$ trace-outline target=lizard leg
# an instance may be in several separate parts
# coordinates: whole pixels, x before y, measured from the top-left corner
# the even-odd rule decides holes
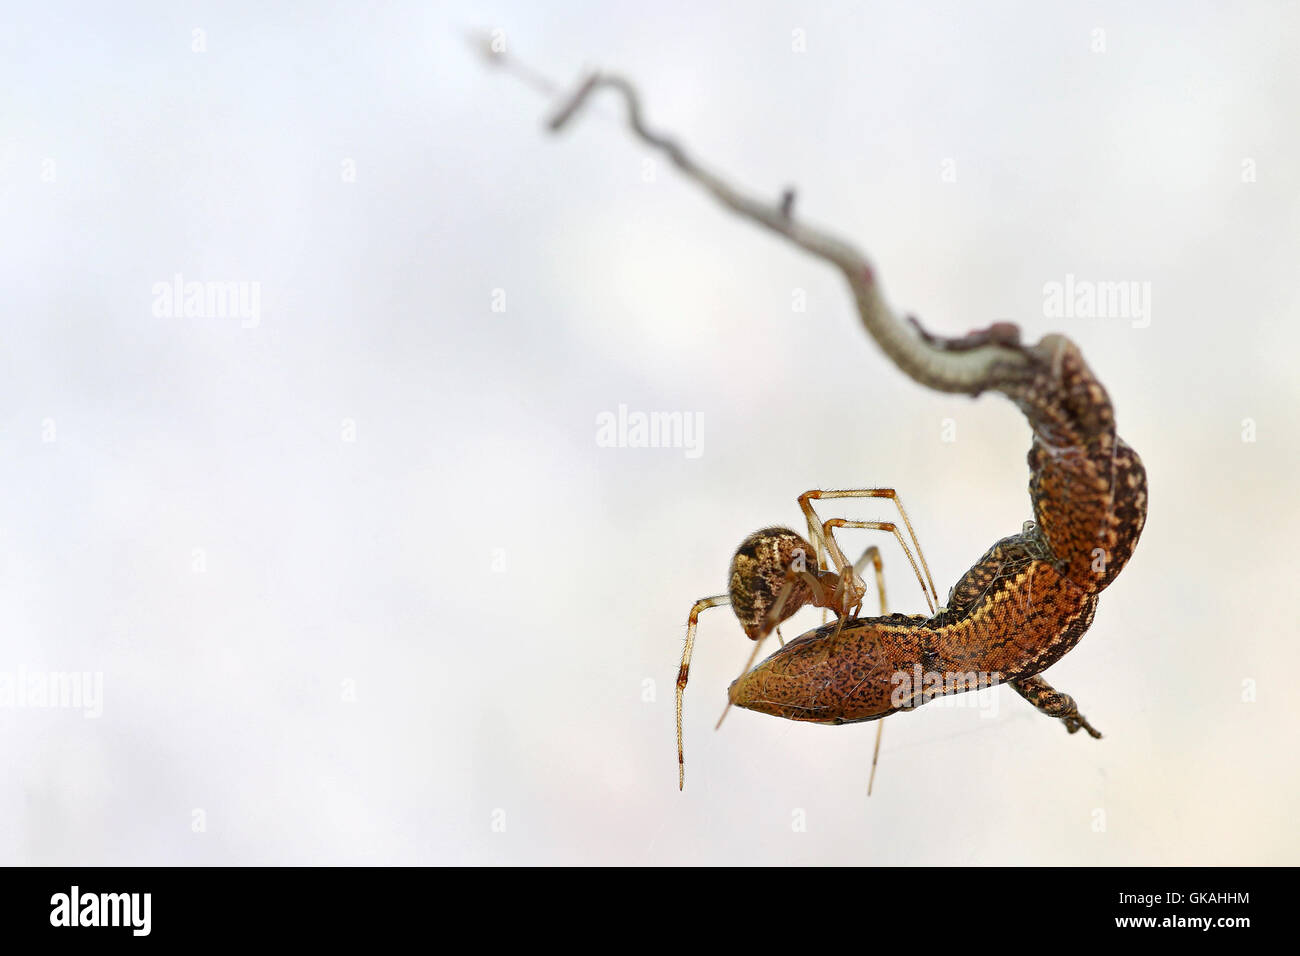
[[[1071,735],[1082,728],[1093,738],[1101,738],[1102,734],[1093,727],[1088,722],[1079,712],[1073,698],[1052,688],[1040,675],[1012,681],[1009,685],[1021,696],[1043,713],[1061,719]]]

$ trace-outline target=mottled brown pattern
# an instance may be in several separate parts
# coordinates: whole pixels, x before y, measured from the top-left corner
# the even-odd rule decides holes
[[[732,560],[729,578],[729,593],[733,610],[748,636],[753,640],[762,634],[765,620],[787,582],[787,570],[816,572],[818,568],[815,550],[801,535],[789,529],[774,527],[754,532],[742,542]],[[775,623],[779,624],[812,600],[812,590],[804,579],[796,578],[791,581],[792,589]]]
[[[1019,405],[1033,429],[1030,490],[1035,517],[1021,532],[998,541],[952,588],[947,606],[930,618],[897,614],[828,625],[801,635],[732,684],[728,695],[736,706],[789,719],[838,724],[875,719],[925,703],[916,686],[899,675],[976,673],[991,683],[1007,682],[1044,712],[1061,718],[1072,732],[1082,726],[1097,735],[1078,714],[1073,701],[1035,676],[1071,650],[1091,624],[1100,592],[1112,582],[1131,555],[1146,518],[1146,476],[1138,455],[1117,436],[1109,397],[1071,341],[1054,334],[1033,347],[1018,347],[1030,361],[994,370],[980,389],[1000,390]],[[977,333],[960,340],[941,340],[954,352],[988,340]]]
[[[1102,736],[1078,711],[1073,698],[1050,687],[1040,675],[1011,682],[1013,689],[1043,713],[1062,720],[1070,734],[1082,729],[1095,739]]]

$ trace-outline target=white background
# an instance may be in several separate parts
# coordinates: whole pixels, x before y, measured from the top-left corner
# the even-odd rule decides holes
[[[103,717],[68,709],[0,708],[0,862],[37,864],[250,863],[566,863],[1195,864],[1297,862],[1295,503],[1300,194],[1294,53],[1300,10],[1288,3],[897,4],[382,4],[175,4],[14,6],[0,18],[0,669],[103,672]],[[1110,391],[1122,432],[1150,470],[1150,521],[1133,561],[1103,598],[1091,633],[1048,675],[1107,736],[1073,736],[1002,688],[997,718],[934,706],[888,720],[874,796],[864,796],[874,725],[821,729],[736,710],[716,735],[711,727],[750,646],[725,610],[704,617],[687,699],[687,791],[677,793],[671,701],[688,606],[724,588],[731,551],[753,528],[800,522],[794,498],[809,487],[896,486],[908,505],[942,594],[989,545],[1027,519],[1027,426],[1007,401],[934,395],[904,378],[863,335],[836,273],[721,209],[659,161],[652,183],[611,96],[558,140],[543,133],[548,101],[478,60],[461,31],[500,28],[511,51],[569,85],[591,64],[623,71],[640,85],[651,124],[681,137],[703,162],[768,197],[797,184],[799,212],[868,250],[893,304],[947,334],[1010,319],[1032,341],[1053,330],[1073,337]],[[1152,322],[1044,317],[1043,286],[1066,278],[1151,283]],[[175,276],[261,283],[261,322],[154,315],[152,287]],[[596,416],[618,408],[702,414],[703,451],[597,447]],[[894,543],[882,539],[894,608],[921,611],[920,595]],[[883,502],[843,513],[889,518]]]

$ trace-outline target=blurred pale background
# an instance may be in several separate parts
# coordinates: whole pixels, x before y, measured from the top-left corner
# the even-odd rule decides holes
[[[102,717],[70,708],[0,707],[0,863],[581,863],[1299,863],[1295,579],[1300,220],[1296,4],[800,4],[529,4],[181,4],[14,6],[0,18],[0,362],[0,673],[102,672]],[[812,487],[894,485],[909,507],[942,593],[992,543],[1027,519],[1027,426],[1005,400],[936,396],[906,380],[862,334],[834,272],[727,214],[628,137],[609,98],[559,140],[544,135],[545,98],[477,60],[462,31],[499,28],[509,49],[568,85],[592,64],[623,71],[641,86],[651,124],[681,137],[705,163],[769,197],[796,184],[799,214],[852,238],[873,257],[893,304],[952,334],[1001,319],[1074,337],[1113,395],[1122,432],[1150,469],[1150,522],[1133,562],[1103,598],[1092,632],[1048,675],[1107,736],[1074,737],[1002,688],[996,718],[933,706],[888,721],[874,796],[864,796],[874,725],[826,729],[735,711],[718,734],[711,727],[750,646],[725,610],[704,616],[686,704],[687,790],[677,793],[671,698],[689,604],[723,588],[732,549],[754,527],[798,523],[795,495]],[[1124,318],[1047,318],[1042,288],[1067,277],[1151,283],[1150,327]],[[596,418],[619,407],[701,415],[701,451],[597,446]],[[153,286],[183,281],[259,283],[259,317],[156,315]],[[920,611],[920,594],[895,544],[883,540],[894,608]],[[883,502],[843,513],[888,518]]]

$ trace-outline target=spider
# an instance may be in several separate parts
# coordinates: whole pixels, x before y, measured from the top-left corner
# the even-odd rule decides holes
[[[874,569],[882,616],[888,614],[881,553],[876,546],[868,546],[856,563],[849,563],[834,535],[835,528],[859,528],[890,532],[895,536],[919,581],[932,616],[937,611],[937,595],[923,552],[900,498],[893,488],[808,491],[797,498],[805,517],[810,541],[789,528],[769,526],[744,538],[731,561],[728,592],[696,601],[688,616],[686,640],[676,684],[676,726],[679,769],[679,790],[684,788],[683,703],[699,615],[708,608],[730,606],[754,647],[741,675],[749,673],[767,636],[775,630],[781,645],[785,645],[778,626],[805,606],[819,607],[838,616],[837,631],[860,614],[867,587],[861,575],[869,563]],[[895,523],[832,518],[823,522],[813,508],[813,500],[840,498],[889,498],[895,503],[916,552],[916,558]],[[878,725],[868,790],[870,796],[884,723]],[[720,727],[732,704],[730,698],[714,729]],[[816,562],[809,568],[809,556],[815,552]]]

